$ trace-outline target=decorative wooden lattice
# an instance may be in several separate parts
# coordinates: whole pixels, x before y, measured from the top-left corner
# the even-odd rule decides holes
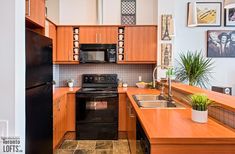
[[[121,0],[121,24],[124,25],[135,25],[136,23],[136,0]]]

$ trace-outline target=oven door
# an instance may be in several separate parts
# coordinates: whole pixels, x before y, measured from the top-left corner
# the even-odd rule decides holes
[[[106,55],[107,51],[105,50],[98,49],[100,50],[98,50],[92,49],[88,50],[80,50],[80,63],[106,63],[107,61],[107,53]]]
[[[82,140],[113,140],[118,138],[118,94],[84,94],[78,93],[76,96],[76,133],[77,139]]]
[[[76,119],[78,123],[110,123],[117,122],[118,118],[118,94],[80,94],[78,93],[76,97],[76,112],[77,116]]]

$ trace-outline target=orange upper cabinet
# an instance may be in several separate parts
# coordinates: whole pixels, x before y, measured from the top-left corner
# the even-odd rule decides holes
[[[25,0],[26,4],[25,6],[26,8],[26,19],[35,24],[41,27],[44,27],[45,25],[45,0]]]
[[[73,27],[66,26],[64,27],[59,27],[61,26],[57,27],[57,46],[56,61],[59,62],[66,62],[73,61]]]
[[[56,25],[53,23],[49,21],[46,21],[45,28],[45,36],[46,36],[52,39],[53,43],[53,62],[57,61],[56,60],[56,51],[57,53],[56,46],[56,35],[57,37],[56,32]]]
[[[118,28],[116,27],[89,27],[81,26],[80,29],[80,44],[117,44],[117,38]]]
[[[135,62],[152,63],[156,63],[157,59],[157,27],[155,26],[142,26],[144,27],[138,26],[134,27],[130,26],[131,27],[125,27],[124,46],[124,54],[125,52],[124,58],[124,62]]]

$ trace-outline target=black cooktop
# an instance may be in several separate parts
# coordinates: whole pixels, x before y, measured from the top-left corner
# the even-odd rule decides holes
[[[81,89],[76,92],[78,93],[117,93],[117,89],[118,83],[117,75],[115,74],[84,74],[82,77],[82,87]]]

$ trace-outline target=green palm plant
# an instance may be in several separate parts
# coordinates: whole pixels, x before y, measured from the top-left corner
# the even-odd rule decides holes
[[[182,82],[188,82],[188,84],[194,86],[198,86],[206,88],[206,87],[209,83],[209,82],[212,77],[212,75],[211,77],[214,61],[213,63],[212,59],[204,57],[201,52],[197,52],[193,53],[189,51],[186,53],[181,53],[179,56],[179,60],[177,60],[178,65],[177,66],[175,70],[175,73],[176,79]]]

